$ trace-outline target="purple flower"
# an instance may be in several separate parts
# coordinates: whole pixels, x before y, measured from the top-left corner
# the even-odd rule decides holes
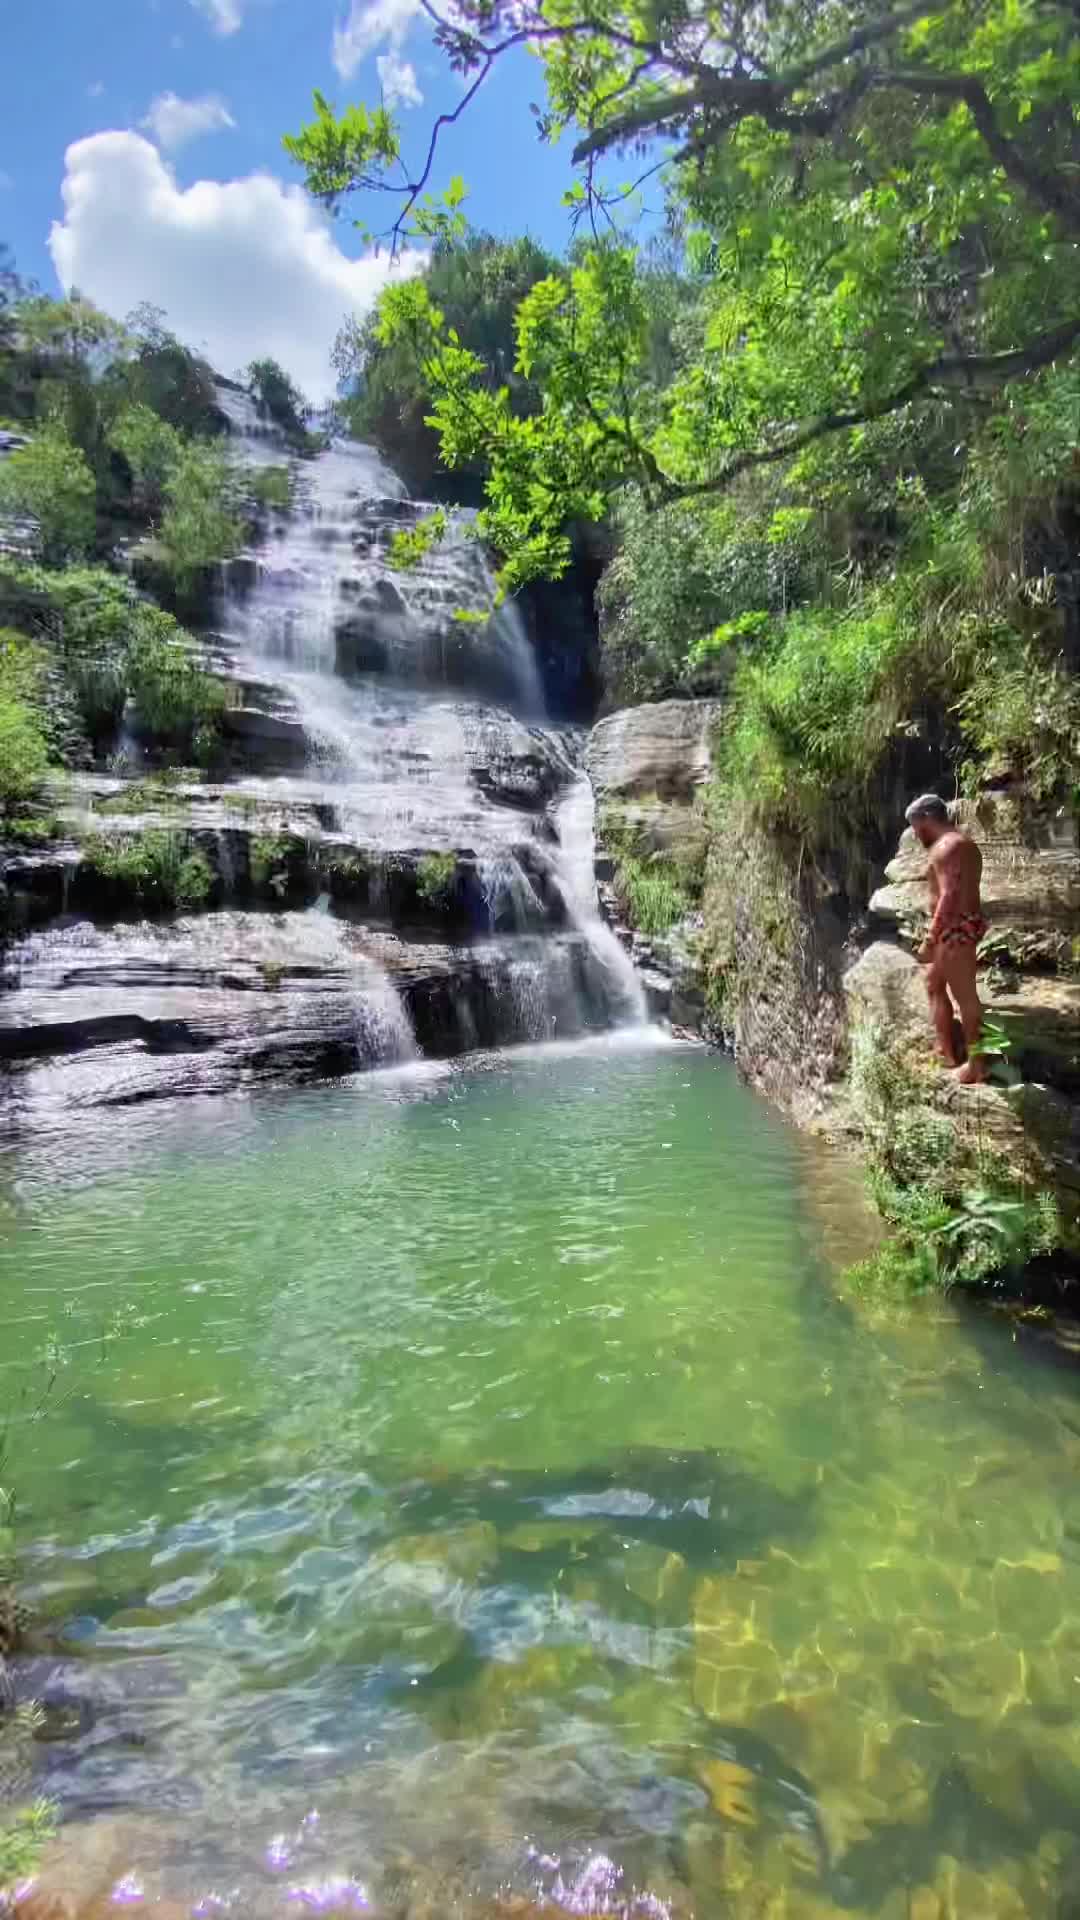
[[[311,1911],[320,1912],[344,1908],[353,1911],[366,1911],[370,1904],[366,1890],[361,1883],[354,1880],[336,1876],[319,1883],[290,1887],[289,1898]]]
[[[277,1834],[270,1841],[266,1850],[266,1863],[270,1870],[276,1872],[283,1871],[292,1864],[294,1853],[293,1846],[285,1834]]]
[[[123,1905],[137,1904],[143,1901],[145,1897],[144,1887],[135,1872],[128,1872],[113,1887],[111,1898],[114,1904]]]

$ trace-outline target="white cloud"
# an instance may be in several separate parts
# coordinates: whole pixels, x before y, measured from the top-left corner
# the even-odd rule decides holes
[[[134,131],[112,131],[85,138],[68,148],[63,186],[64,220],[53,224],[48,246],[64,289],[76,286],[106,310],[122,316],[143,300],[164,308],[175,331],[226,373],[258,356],[276,357],[313,401],[324,401],[334,390],[328,352],[344,315],[367,312],[393,270],[385,258],[348,259],[336,244],[328,223],[301,190],[264,173],[224,182],[201,180],[182,191],[155,146]],[[422,264],[417,254],[397,272]]]
[[[379,45],[387,41],[392,49],[400,48],[414,19],[421,11],[420,0],[352,0],[348,19],[334,30],[332,51],[333,63],[342,80],[350,79],[363,59]]]
[[[105,91],[104,81],[98,80],[89,84],[86,91],[89,98],[94,99],[102,97]]]
[[[0,170],[0,192],[10,191],[14,186],[14,177],[5,171]]]
[[[423,104],[423,98],[412,63],[402,58],[392,47],[388,52],[377,57],[376,64],[384,101],[387,107],[415,107]]]
[[[236,124],[221,96],[209,94],[186,101],[170,91],[155,97],[140,125],[148,129],[162,148],[171,151],[204,134],[234,128]]]
[[[206,18],[215,32],[223,36],[227,36],[238,31],[242,24],[243,12],[243,0],[191,0],[191,4]]]

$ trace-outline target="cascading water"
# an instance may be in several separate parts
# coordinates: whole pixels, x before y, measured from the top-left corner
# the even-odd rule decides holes
[[[595,810],[593,793],[588,776],[581,771],[555,808],[555,823],[562,852],[559,873],[569,915],[586,935],[591,949],[610,980],[612,997],[622,1010],[622,1020],[628,1024],[643,1024],[647,1018],[647,1005],[643,985],[624,947],[600,913],[595,876]]]
[[[280,685],[295,705],[309,748],[304,788],[356,847],[415,858],[425,887],[424,862],[452,855],[475,871],[475,960],[506,1007],[506,1038],[546,1038],[647,1019],[644,994],[627,954],[599,914],[593,870],[593,799],[563,734],[546,726],[536,664],[517,608],[502,606],[484,622],[456,617],[493,609],[493,581],[465,514],[452,515],[446,537],[409,570],[390,568],[390,542],[427,513],[371,448],[341,440],[316,460],[296,468],[296,508],[276,524],[261,548],[226,571],[222,627],[236,669]],[[242,457],[267,458],[265,430],[231,389],[222,396]],[[576,955],[556,933],[561,923],[577,935]]]

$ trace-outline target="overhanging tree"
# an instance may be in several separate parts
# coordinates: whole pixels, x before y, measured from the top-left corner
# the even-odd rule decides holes
[[[408,173],[391,116],[357,107],[337,116],[320,99],[315,120],[287,144],[315,192],[333,205],[358,195],[390,199],[389,242],[458,229],[461,184],[439,203],[429,192],[441,139],[507,51],[528,44],[543,64],[548,99],[537,115],[543,138],[572,130],[580,179],[568,196],[572,218],[591,240],[578,264],[537,284],[517,310],[517,373],[533,380],[545,396],[539,415],[516,420],[505,387],[492,389],[483,362],[457,340],[418,282],[397,283],[384,298],[378,322],[386,341],[407,339],[421,362],[446,463],[482,458],[490,471],[481,530],[506,557],[506,586],[566,564],[565,520],[604,512],[620,489],[633,483],[652,507],[722,491],[753,467],[785,464],[815,442],[926,403],[975,414],[1005,386],[1072,355],[1080,336],[1080,9],[1074,0],[966,0],[891,8],[782,3],[682,5],[466,0],[451,22],[428,5],[439,42],[468,85],[458,108],[435,123],[421,169]],[[633,249],[618,230],[645,176],[661,173],[700,290],[702,346],[660,396],[649,386],[646,330]],[[635,160],[634,179],[612,186],[602,173],[614,155]]]

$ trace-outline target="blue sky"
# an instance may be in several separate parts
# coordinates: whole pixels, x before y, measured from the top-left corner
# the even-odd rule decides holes
[[[310,391],[324,385],[327,348],[345,311],[369,305],[388,271],[385,261],[357,263],[360,248],[347,220],[332,228],[295,191],[299,177],[281,149],[281,135],[306,119],[315,86],[337,103],[395,92],[408,147],[425,146],[433,116],[459,103],[462,88],[433,45],[417,0],[36,0],[4,0],[4,45],[9,75],[0,132],[0,238],[12,247],[18,268],[54,292],[62,278],[121,316],[143,297],[166,307],[177,330],[229,372],[256,353],[275,351]],[[505,233],[527,231],[558,250],[569,234],[559,197],[570,179],[569,153],[538,144],[527,104],[543,95],[539,64],[524,53],[503,64],[439,149],[441,182],[459,171],[470,189],[467,211],[473,224]]]

